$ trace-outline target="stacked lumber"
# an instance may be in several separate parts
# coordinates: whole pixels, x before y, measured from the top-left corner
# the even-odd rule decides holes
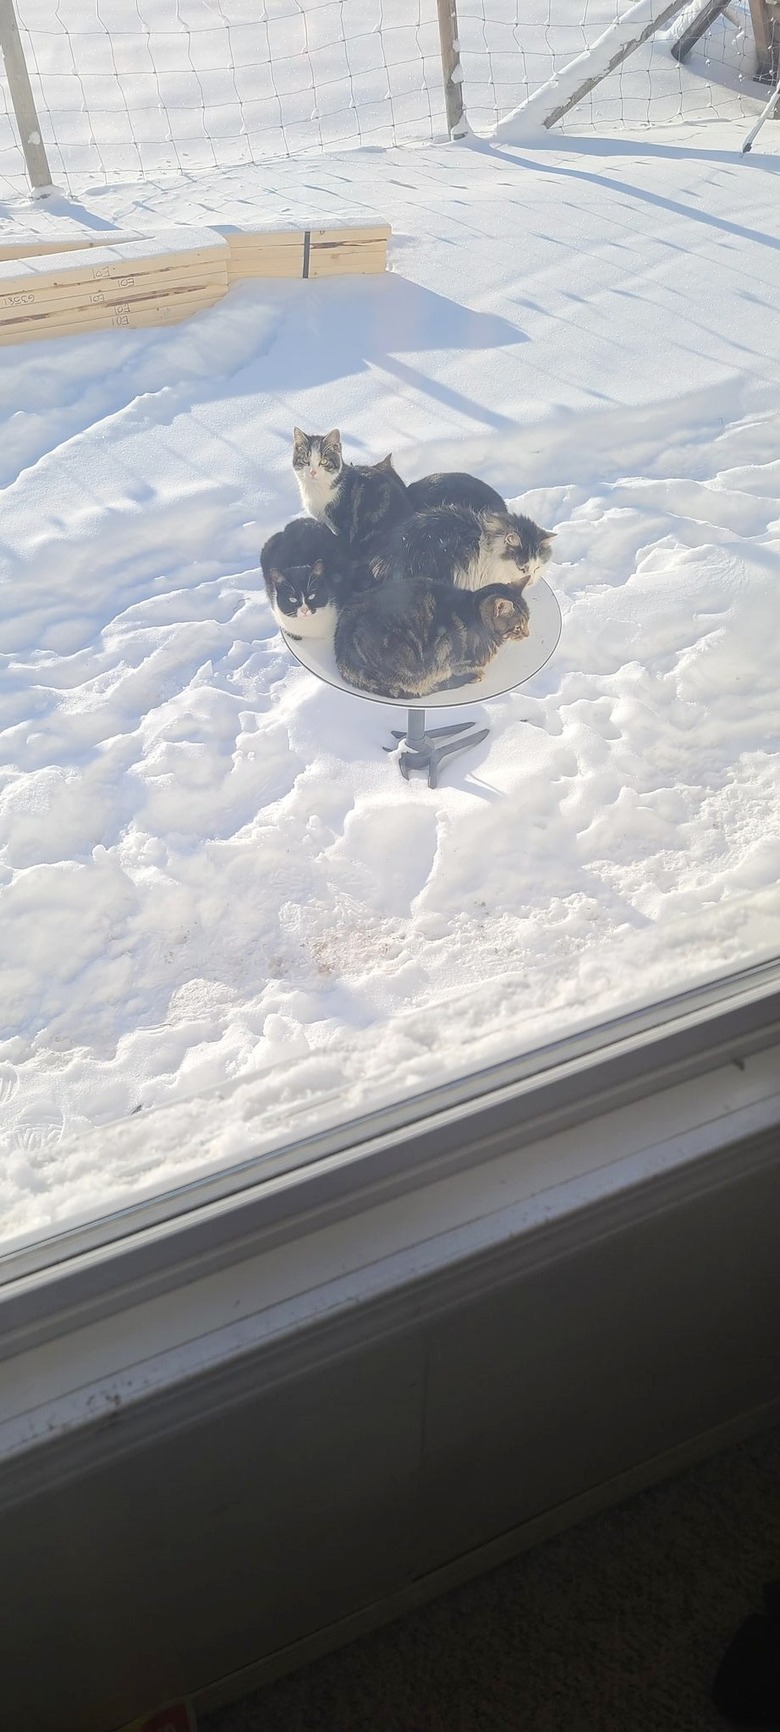
[[[132,329],[176,323],[222,299],[231,283],[249,278],[320,278],[352,274],[371,274],[385,271],[390,226],[385,223],[362,224],[346,220],[333,227],[248,231],[180,228],[147,236],[112,234],[110,242],[90,231],[61,240],[32,235],[0,241],[0,345],[52,337],[123,328]]]
[[[191,231],[180,229],[138,240],[120,241],[108,246],[78,247],[52,254],[41,253],[0,263],[0,344],[119,328],[132,329],[178,322],[222,299],[228,290],[228,247],[213,230]]]
[[[226,228],[221,229],[229,250],[229,276],[231,283],[248,278],[315,278],[351,274],[373,274],[385,271],[390,226],[384,222],[365,225],[344,223],[333,227],[263,231],[237,231]]]

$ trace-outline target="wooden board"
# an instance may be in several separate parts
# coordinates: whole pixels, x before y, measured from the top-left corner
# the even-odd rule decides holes
[[[76,239],[63,237],[53,240],[44,240],[40,236],[32,235],[14,240],[0,238],[0,262],[21,258],[28,258],[50,254],[62,253],[100,246],[113,245],[139,240],[143,238],[137,231],[100,231],[97,235],[80,237]]]
[[[215,307],[223,297],[206,293],[205,289],[192,289],[188,293],[160,297],[147,301],[114,301],[105,307],[63,307],[53,313],[37,313],[27,319],[18,319],[10,324],[0,324],[0,338],[15,342],[20,334],[28,333],[32,336],[43,336],[76,326],[81,331],[102,331],[105,325],[128,326],[131,330],[148,313],[173,313],[184,316],[194,308]]]
[[[383,242],[376,246],[339,247],[312,249],[309,264],[309,278],[316,278],[352,274],[380,274],[386,269],[386,256]]]
[[[778,57],[780,53],[780,31],[778,27],[777,10],[770,0],[749,0],[750,15],[757,56],[756,77],[762,80],[776,82],[778,74]]]
[[[264,231],[225,234],[230,253],[229,272],[231,282],[250,277],[293,277],[340,274],[334,267],[315,268],[314,261],[324,255],[337,255],[343,262],[347,273],[353,274],[358,254],[367,261],[366,268],[370,272],[385,269],[387,241],[391,231],[388,223],[368,226],[312,229],[307,231]]]
[[[311,230],[312,245],[338,243],[351,245],[371,241],[389,241],[392,232],[389,224],[376,224],[368,227],[324,228]]]
[[[214,233],[195,231],[183,244],[179,237],[188,231],[174,231],[173,242],[170,233],[106,247],[33,257],[21,261],[0,263],[0,295],[26,288],[62,286],[77,282],[98,282],[109,278],[148,275],[171,269],[189,268],[222,258],[227,268],[228,250],[224,241]]]
[[[309,226],[302,224],[298,228],[281,229],[233,230],[226,227],[219,227],[215,230],[232,250],[247,247],[271,245],[275,247],[300,243],[307,232],[313,242],[328,241],[343,241],[354,242],[377,239],[389,240],[392,231],[389,224],[379,222],[370,224]]]
[[[288,278],[301,279],[303,275],[303,253],[302,248],[298,251],[289,249],[258,256],[254,261],[246,260],[230,266],[228,275],[231,283],[246,280],[262,278]]]
[[[220,257],[204,249],[195,251],[189,257],[175,259],[167,255],[129,260],[120,259],[103,261],[92,265],[86,265],[83,252],[71,254],[73,262],[68,269],[67,256],[56,254],[56,264],[53,258],[0,264],[0,296],[25,290],[37,291],[46,288],[65,288],[75,285],[93,286],[102,282],[116,280],[127,282],[132,278],[136,283],[145,277],[162,278],[168,271],[192,274]],[[225,257],[224,268],[227,276],[227,261]]]
[[[265,249],[303,248],[304,230],[299,231],[259,232],[252,233],[230,234],[223,237],[231,254],[261,251]]]
[[[197,312],[218,304],[221,296],[215,297],[211,291],[201,290],[139,304],[117,302],[114,306],[62,310],[49,316],[20,320],[17,324],[0,326],[0,346],[35,340],[46,340],[56,336],[79,335],[115,329],[137,329],[180,322]]]
[[[261,249],[243,249],[237,253],[231,249],[229,257],[228,274],[231,281],[265,276],[284,277],[301,277],[303,273],[303,237],[298,237],[296,246],[268,246]]]
[[[209,288],[218,297],[228,291],[228,277],[224,263],[175,269],[154,274],[104,279],[100,283],[77,281],[64,285],[48,284],[0,294],[0,325],[24,314],[25,310],[45,312],[61,307],[92,304],[99,305],[119,300],[138,302],[164,294],[173,294],[191,289]]]

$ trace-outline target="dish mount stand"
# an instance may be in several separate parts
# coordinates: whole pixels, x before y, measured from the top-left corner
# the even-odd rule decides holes
[[[424,708],[410,708],[407,713],[407,731],[391,730],[398,745],[385,747],[384,751],[396,753],[402,776],[408,781],[412,770],[427,770],[429,788],[437,788],[439,767],[449,756],[478,744],[488,736],[489,727],[470,732],[473,725],[469,722],[439,727],[426,730]]]

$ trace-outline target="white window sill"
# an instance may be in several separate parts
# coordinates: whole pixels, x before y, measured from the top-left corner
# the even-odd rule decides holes
[[[480,1294],[642,1217],[659,1213],[780,1158],[780,1047],[774,1046],[581,1123],[508,1150],[409,1190],[371,1198],[340,1221],[304,1216],[252,1254],[237,1244],[230,1264],[200,1277],[195,1268],[180,1271],[177,1286],[146,1299],[128,1292],[127,1302],[99,1321],[77,1321],[56,1339],[23,1348],[0,1367],[0,1501],[14,1500],[84,1471],[107,1456],[189,1424],[199,1416],[299,1374]]]

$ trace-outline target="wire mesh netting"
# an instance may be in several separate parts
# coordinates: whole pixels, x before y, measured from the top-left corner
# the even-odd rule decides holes
[[[53,177],[61,185],[124,180],[234,166],[272,156],[338,147],[430,141],[447,137],[436,0],[55,0],[16,0],[21,38]],[[756,110],[755,57],[747,0],[731,0],[680,67],[670,51],[685,19],[635,53],[564,120],[563,129],[652,126],[678,120],[739,118]],[[474,130],[485,132],[573,58],[589,49],[605,28],[626,11],[624,0],[459,0],[459,42],[466,109]],[[5,76],[0,75],[0,177],[15,187],[25,186],[24,167]]]
[[[18,0],[17,15],[42,131],[54,177],[114,179],[236,165],[267,155],[354,144],[380,144],[446,137],[435,0],[265,0],[61,0],[53,7],[38,0]],[[6,90],[0,126],[0,166],[7,169],[9,148],[18,149]]]
[[[579,132],[597,128],[632,128],[711,119],[738,119],[755,107],[755,50],[747,0],[732,0],[700,39],[681,66],[671,52],[690,18],[700,11],[704,0],[694,0],[671,24],[634,53],[558,124],[561,131]],[[592,49],[599,36],[628,11],[626,0],[459,0],[459,43],[469,118],[476,131],[487,131],[574,58]]]

